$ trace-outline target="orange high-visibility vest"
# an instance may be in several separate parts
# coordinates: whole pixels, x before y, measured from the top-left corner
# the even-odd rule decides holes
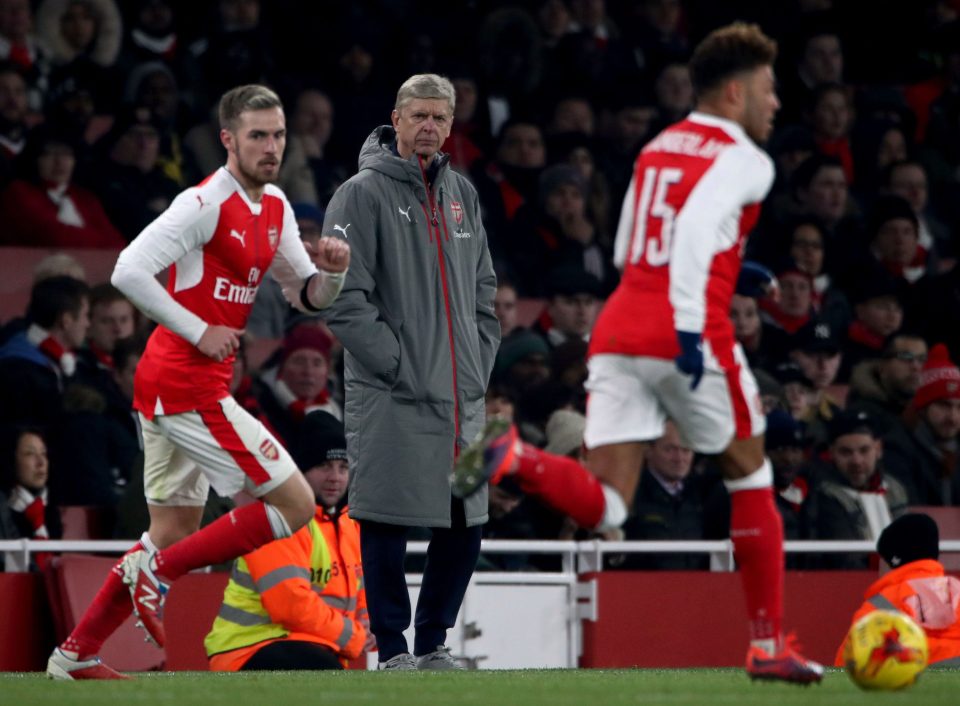
[[[344,665],[361,654],[367,635],[367,611],[360,556],[359,525],[348,517],[345,508],[335,519],[318,506],[314,519],[291,537],[272,542],[245,556],[235,563],[220,612],[205,642],[212,671],[238,671],[257,650],[277,640],[307,641],[323,645],[338,653]],[[237,606],[250,602],[251,598],[259,599],[259,604],[241,616]],[[327,545],[319,552],[315,541],[323,541]],[[325,561],[314,561],[321,554]]]
[[[875,610],[899,611],[910,616],[923,628],[927,636],[929,651],[929,663],[943,666],[960,667],[960,581],[955,577],[945,575],[944,568],[938,561],[925,559],[908,563],[887,573],[873,584],[865,593],[865,601],[853,617],[852,623]],[[846,637],[835,657],[835,666],[844,666],[843,656]]]

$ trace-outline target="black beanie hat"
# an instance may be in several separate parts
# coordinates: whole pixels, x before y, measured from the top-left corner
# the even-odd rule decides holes
[[[294,459],[300,469],[305,472],[328,461],[347,459],[345,434],[343,423],[326,411],[315,411],[305,415],[297,442],[292,454]]]
[[[928,515],[916,513],[904,515],[896,519],[882,531],[877,544],[877,551],[890,567],[896,568],[908,563],[924,559],[937,559],[939,555],[939,532],[936,522]]]

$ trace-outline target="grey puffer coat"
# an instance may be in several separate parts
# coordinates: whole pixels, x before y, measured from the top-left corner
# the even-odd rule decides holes
[[[475,189],[465,178],[449,169],[447,156],[438,153],[430,191],[416,155],[405,161],[392,150],[396,135],[390,126],[375,129],[361,150],[358,173],[339,188],[327,206],[323,234],[345,238],[351,247],[351,264],[341,295],[322,315],[345,348],[345,423],[351,476],[349,492],[351,517],[399,525],[451,527],[451,498],[449,478],[456,451],[474,439],[484,424],[484,395],[501,335],[493,306],[496,283]],[[465,500],[466,524],[479,525],[487,520],[486,489]]]

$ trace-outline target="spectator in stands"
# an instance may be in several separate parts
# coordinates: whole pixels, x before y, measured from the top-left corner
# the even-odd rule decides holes
[[[780,332],[775,345],[773,335],[769,343],[782,349],[782,339],[786,336],[794,335],[803,326],[810,321],[814,313],[814,289],[812,276],[800,268],[792,258],[784,258],[772,269],[779,283],[780,297],[775,299],[768,297],[760,300],[761,318]]]
[[[27,87],[27,83],[21,68],[11,61],[0,62],[0,188],[4,187],[13,178],[15,159],[25,150],[28,127],[26,122],[29,111]]]
[[[117,118],[111,131],[101,141],[104,155],[100,162],[97,183],[98,192],[111,221],[115,224],[126,241],[133,239],[171,204],[179,190],[178,184],[163,172],[159,162],[161,131],[147,108],[125,108]]]
[[[881,186],[883,177],[891,165],[907,159],[910,143],[903,125],[888,119],[872,119],[864,122],[858,121],[853,131],[851,139],[856,178],[853,187],[862,205],[870,203]]]
[[[531,330],[521,330],[503,342],[497,351],[493,374],[493,380],[510,385],[521,395],[528,389],[549,379],[551,371],[549,363],[550,348],[543,336]]]
[[[929,654],[928,663],[932,666],[955,668],[960,661],[960,603],[955,599],[960,593],[960,578],[946,575],[944,567],[939,561],[939,531],[936,522],[927,515],[912,513],[897,518],[881,534],[877,542],[877,551],[891,570],[875,581],[864,594],[864,602],[852,617],[851,624],[855,624],[861,619],[875,610],[891,610],[903,613],[915,620],[925,632]],[[838,667],[844,666],[845,639],[838,649],[834,664]]]
[[[814,89],[808,111],[808,120],[811,126],[818,152],[838,159],[843,167],[848,185],[854,183],[854,164],[849,135],[852,124],[852,113],[846,89],[839,83],[824,83]]]
[[[884,471],[880,463],[882,452],[882,442],[876,435],[869,416],[863,412],[844,412],[836,415],[829,426],[830,444],[830,460],[825,466],[803,509],[808,534],[811,539],[877,540],[885,527],[894,519],[905,512],[908,501],[907,491],[900,482]],[[867,568],[869,561],[865,555],[843,554],[839,555],[823,554],[817,563],[821,568]]]
[[[45,440],[39,429],[27,427],[6,427],[2,429],[3,439],[0,491],[4,493],[16,531],[16,536],[35,540],[58,539],[62,532],[58,508],[51,503],[48,496],[49,464]],[[51,555],[43,552],[31,554],[37,568],[43,569]]]
[[[929,182],[926,169],[920,161],[904,158],[900,161],[891,162],[883,172],[880,187],[882,193],[890,193],[901,197],[910,204],[918,223],[918,245],[928,253],[935,253],[938,261],[938,271],[946,271],[957,259],[956,247],[951,241],[950,229],[932,212],[929,201]]]
[[[8,61],[18,67],[27,81],[29,110],[40,113],[43,105],[43,97],[48,85],[50,69],[50,59],[47,49],[34,32],[34,18],[30,0],[2,0],[0,7],[0,60]]]
[[[125,41],[118,64],[126,70],[133,66],[149,61],[160,60],[164,61],[180,75],[184,56],[184,47],[176,27],[173,3],[169,0],[134,0],[134,2],[125,2],[126,18],[126,26]]]
[[[0,424],[16,423],[34,425],[43,428],[51,426],[59,416],[64,382],[72,377],[76,370],[75,350],[84,343],[89,325],[89,298],[87,284],[66,276],[55,276],[40,281],[33,286],[27,312],[28,328],[12,336],[0,349]]]
[[[293,326],[300,316],[299,312],[292,308],[285,297],[279,283],[271,276],[262,279],[245,331],[254,338],[281,339],[285,332]],[[302,241],[316,245],[321,237],[324,212],[310,203],[295,203],[292,207]]]
[[[210,30],[189,46],[190,85],[196,85],[197,105],[210,105],[212,98],[236,86],[262,82],[271,72],[275,64],[274,51],[261,17],[261,0],[219,0],[215,3],[204,7],[211,16],[205,24]]]
[[[757,299],[740,295],[734,294],[731,301],[731,310],[730,314],[734,327],[734,331],[737,342],[741,344],[751,369],[770,367],[764,352],[763,339],[764,326],[760,317]]]
[[[806,420],[814,417],[816,413],[816,408],[815,404],[816,396],[812,383],[803,372],[799,365],[794,362],[784,362],[777,365],[772,371],[774,380],[779,384],[783,398],[783,408],[795,419],[806,425]]]
[[[332,340],[325,330],[315,323],[303,323],[292,329],[284,338],[277,367],[268,369],[260,374],[257,397],[262,413],[261,419],[276,436],[287,446],[296,445],[302,433],[305,415],[315,410],[328,412],[338,419],[342,418],[342,411],[339,405],[330,398],[328,378]]]
[[[704,510],[701,484],[698,477],[691,475],[695,453],[682,442],[675,425],[667,420],[663,436],[650,443],[630,515],[622,527],[625,540],[699,540],[704,538]],[[703,555],[682,553],[677,555],[663,554],[630,554],[619,568],[672,570],[685,569],[708,569],[708,558]]]
[[[571,339],[588,341],[599,309],[600,281],[590,273],[575,265],[566,265],[552,270],[547,276],[547,288],[549,297],[545,313],[532,330],[544,336],[550,346],[554,348]]]
[[[663,67],[657,76],[654,86],[660,123],[667,125],[683,120],[694,107],[694,93],[689,70],[685,63],[670,63]]]
[[[595,129],[595,116],[590,102],[585,96],[573,94],[561,97],[554,106],[551,118],[547,124],[546,130],[547,136],[572,133],[577,133],[589,136],[593,134]]]
[[[854,224],[847,219],[851,206],[849,196],[849,187],[841,162],[835,157],[815,155],[800,165],[794,173],[793,191],[799,207],[799,214],[815,217],[823,224],[829,242],[838,255],[846,254],[857,245]]]
[[[312,176],[315,203],[325,205],[342,182],[346,180],[348,173],[341,163],[333,160],[329,152],[330,139],[333,132],[335,111],[333,103],[327,94],[317,89],[306,89],[298,95],[290,126],[291,142],[299,142]]]
[[[686,60],[689,56],[691,49],[688,39],[684,10],[679,0],[644,0],[639,3],[634,3],[635,20],[624,28],[640,68],[648,72],[657,72],[660,67],[676,62]]]
[[[922,505],[960,505],[960,405],[960,371],[949,357],[945,346],[939,344],[933,347],[920,375],[916,393],[905,416],[907,424],[895,426],[884,439],[885,463],[891,474],[901,481],[907,489],[912,503]]]
[[[114,371],[112,355],[117,341],[134,335],[136,327],[136,310],[130,301],[118,290],[107,282],[93,287],[90,292],[90,322],[86,350],[93,365],[107,371]]]
[[[37,9],[36,24],[38,37],[50,51],[50,60],[54,66],[62,66],[76,62],[88,61],[100,67],[110,67],[115,63],[121,47],[123,28],[120,12],[114,0],[43,0]]]
[[[507,239],[507,230],[522,205],[526,203],[536,204],[540,173],[546,163],[546,154],[544,138],[539,125],[527,119],[513,118],[504,124],[499,134],[495,159],[489,162],[481,169],[474,169],[473,178],[483,207],[485,224],[495,261],[502,258],[505,249],[511,246]]]
[[[496,417],[500,417],[513,422],[516,402],[516,392],[512,387],[504,383],[496,382],[491,382],[487,389],[485,396],[485,410],[487,418]]]
[[[183,144],[183,135],[190,118],[182,101],[179,86],[172,70],[163,61],[152,61],[133,67],[127,77],[124,89],[123,98],[126,105],[148,110],[154,125],[160,136],[158,155],[158,165],[168,178],[182,186],[186,182]]]
[[[780,117],[785,122],[796,122],[802,107],[810,104],[810,97],[816,87],[828,83],[842,83],[844,74],[844,55],[840,36],[828,18],[818,15],[807,21],[807,26],[800,29],[801,34],[798,44],[796,70],[794,74],[786,73],[783,78],[785,84],[783,94],[787,99]]]
[[[608,102],[611,117],[601,134],[602,144],[598,161],[610,183],[611,202],[616,210],[622,202],[633,174],[633,168],[636,157],[643,145],[654,136],[657,113],[653,97],[638,84],[618,89]]]
[[[575,167],[579,172],[586,184],[586,211],[588,220],[594,224],[598,243],[608,252],[612,247],[613,239],[610,230],[611,217],[615,218],[618,214],[611,214],[611,197],[608,179],[598,166],[593,138],[580,133],[568,133],[554,136],[549,142],[548,149],[551,163],[564,164]]]
[[[935,254],[925,251],[919,244],[919,224],[916,215],[908,202],[899,196],[889,195],[877,200],[870,212],[868,231],[871,255],[890,274],[912,284],[926,274],[936,271]]]
[[[765,434],[765,448],[772,464],[777,506],[784,523],[784,535],[786,539],[800,539],[803,535],[801,516],[801,508],[809,493],[810,483],[804,470],[807,460],[808,445],[803,432],[803,426],[786,411],[776,409],[767,414],[767,428]]]
[[[902,331],[886,339],[880,358],[867,360],[854,367],[850,379],[850,387],[847,403],[847,409],[867,412],[871,417],[879,434],[884,437],[900,424],[900,418],[919,387],[921,370],[927,361],[928,351],[926,342],[916,334]]]
[[[812,389],[810,402],[811,406],[804,417],[796,417],[807,424],[807,434],[817,445],[825,441],[826,433],[824,427],[840,409],[838,402],[830,393],[829,388],[835,384],[842,361],[842,351],[840,338],[835,332],[835,328],[828,322],[815,319],[804,325],[788,343],[789,358],[798,365],[806,378],[810,381]]]
[[[370,635],[360,557],[360,533],[358,523],[347,516],[346,508],[348,469],[346,443],[342,422],[324,412],[311,412],[304,421],[308,437],[293,449],[293,456],[315,494],[317,505],[315,517],[290,538],[274,541],[235,561],[218,616],[204,642],[212,671],[289,670],[341,669],[376,644]]]
[[[798,269],[810,276],[813,282],[813,306],[823,317],[832,319],[842,314],[834,314],[838,306],[836,293],[830,290],[834,280],[828,270],[826,247],[826,238],[823,228],[815,218],[799,217],[789,227],[788,255],[795,262]]]
[[[451,166],[460,173],[469,174],[477,163],[483,159],[491,141],[489,133],[489,116],[484,115],[480,89],[475,75],[471,69],[464,65],[455,65],[450,70],[449,77],[456,91],[456,106],[451,133],[444,146],[444,150],[451,155]]]
[[[854,367],[866,360],[879,358],[882,354],[887,340],[902,327],[904,312],[902,303],[904,287],[901,280],[895,279],[883,271],[878,271],[868,265],[859,275],[860,281],[855,285],[851,295],[853,306],[854,318],[847,330],[846,340],[843,349],[843,362],[838,378],[842,383],[848,381]]]
[[[76,161],[75,149],[69,138],[53,130],[41,127],[32,132],[22,157],[24,168],[23,178],[13,181],[0,196],[0,217],[6,225],[1,240],[4,244],[32,247],[86,248],[122,248],[124,240],[108,218],[101,203],[94,194],[76,185],[73,178]]]
[[[518,299],[516,287],[509,279],[499,276],[494,303],[494,311],[501,328],[501,343],[524,328],[518,324]]]

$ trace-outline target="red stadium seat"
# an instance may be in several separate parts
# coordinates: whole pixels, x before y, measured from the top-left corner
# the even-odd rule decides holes
[[[62,538],[66,540],[105,539],[112,539],[116,516],[114,509],[109,507],[89,506],[63,506],[59,508],[63,531]]]

